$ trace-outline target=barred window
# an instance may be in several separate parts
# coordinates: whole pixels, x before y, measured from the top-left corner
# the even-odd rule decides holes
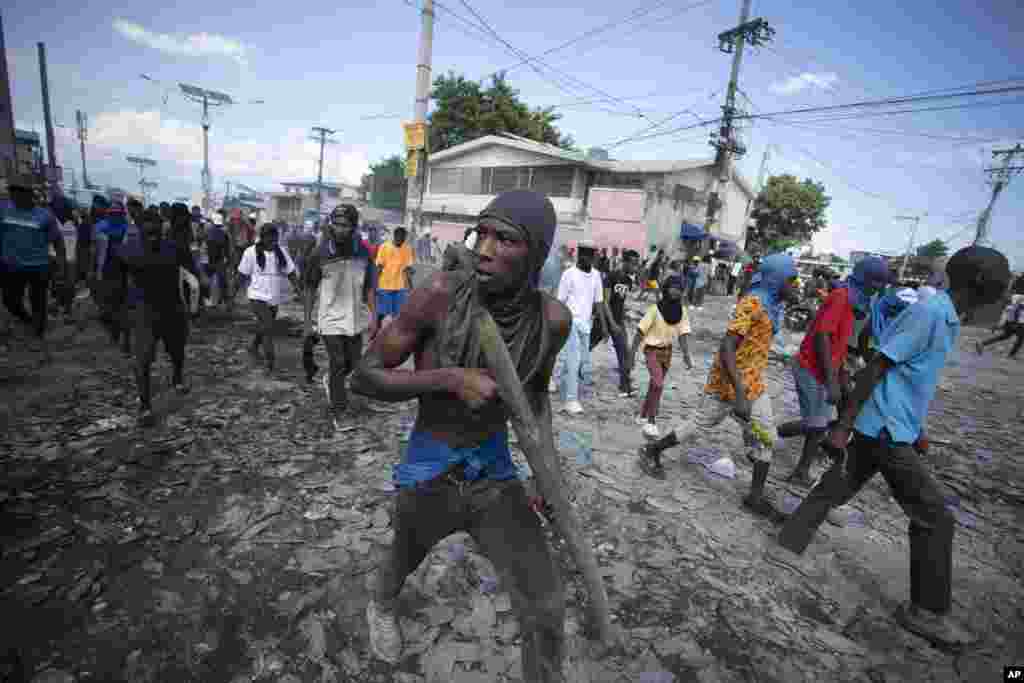
[[[572,193],[575,170],[572,166],[560,166],[556,167],[538,167],[533,169],[532,180],[532,189],[551,197],[571,197]]]
[[[437,194],[455,194],[459,193],[462,168],[433,168],[430,174],[430,192]]]

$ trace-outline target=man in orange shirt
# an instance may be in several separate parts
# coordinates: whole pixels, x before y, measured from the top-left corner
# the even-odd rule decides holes
[[[393,241],[381,245],[377,251],[376,264],[378,269],[377,312],[378,321],[382,322],[387,318],[392,318],[397,316],[412,286],[413,264],[415,259],[412,247],[406,242],[407,230],[403,227],[396,227],[393,234]]]

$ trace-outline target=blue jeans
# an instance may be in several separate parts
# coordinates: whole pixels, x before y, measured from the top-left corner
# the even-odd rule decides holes
[[[579,397],[579,383],[581,379],[588,385],[591,381],[590,338],[590,330],[589,325],[584,325],[573,319],[572,327],[566,343],[559,356],[559,368],[558,375],[562,401],[577,401]]]

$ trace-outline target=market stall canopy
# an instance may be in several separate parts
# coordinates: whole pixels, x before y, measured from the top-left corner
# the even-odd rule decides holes
[[[702,240],[708,237],[707,233],[699,226],[689,223],[683,222],[681,228],[680,235],[680,239],[685,240]]]

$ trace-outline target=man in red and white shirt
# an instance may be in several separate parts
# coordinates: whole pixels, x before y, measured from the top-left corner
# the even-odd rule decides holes
[[[849,381],[844,367],[848,353],[848,342],[854,329],[856,311],[865,316],[872,296],[889,281],[889,269],[883,259],[868,257],[858,262],[853,272],[844,284],[831,291],[819,308],[813,323],[806,334],[792,368],[801,411],[801,419],[781,425],[778,429],[779,437],[786,438],[803,435],[805,439],[802,456],[787,481],[808,486],[812,483],[809,474],[810,467],[818,453],[823,439],[834,416],[834,407],[840,403],[843,386]]]

